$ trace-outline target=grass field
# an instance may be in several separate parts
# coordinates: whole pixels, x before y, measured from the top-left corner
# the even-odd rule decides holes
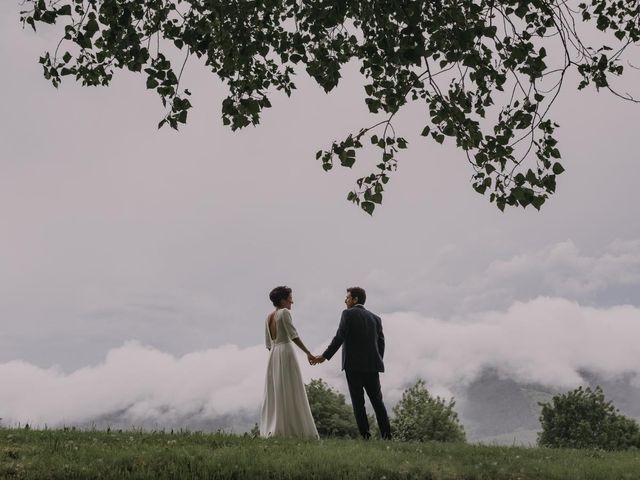
[[[559,479],[578,480],[601,479],[640,479],[640,451],[617,452],[587,451],[433,443],[369,442],[336,439],[313,442],[256,439],[248,437],[218,434],[151,432],[0,429],[0,479],[250,479],[433,479],[542,480]]]

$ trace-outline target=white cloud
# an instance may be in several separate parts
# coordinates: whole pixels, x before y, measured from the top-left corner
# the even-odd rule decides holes
[[[598,291],[618,285],[640,284],[640,241],[627,241],[615,240],[599,255],[589,255],[582,253],[572,241],[561,242],[533,253],[517,255],[506,261],[494,261],[486,271],[486,284],[497,284],[508,283],[515,278],[527,275],[534,281],[541,283],[541,288],[547,288],[559,295],[571,298],[583,298]]]
[[[379,297],[386,310],[395,311],[406,309],[431,312],[435,315],[445,317],[470,314],[474,312],[507,308],[516,301],[528,301],[540,296],[559,297],[590,305],[609,306],[619,304],[638,304],[638,297],[635,293],[640,287],[640,240],[615,240],[599,251],[589,253],[581,251],[573,241],[568,240],[502,258],[496,256],[488,257],[485,263],[475,267],[467,266],[452,270],[451,263],[460,261],[456,258],[470,256],[451,247],[441,252],[439,261],[419,269],[419,273],[411,275],[396,275],[378,270],[373,271],[367,279],[372,286],[373,297]]]
[[[610,378],[631,374],[640,379],[640,351],[636,347],[640,333],[640,309],[632,306],[618,306],[600,309],[582,306],[566,299],[541,297],[525,303],[515,303],[506,310],[472,315],[454,322],[428,317],[412,312],[401,312],[384,315],[384,324],[387,342],[386,369],[382,381],[388,405],[393,405],[400,397],[403,389],[418,378],[424,378],[434,393],[445,396],[476,379],[484,369],[491,368],[505,378],[563,389],[572,388],[583,382],[580,372],[589,371]],[[93,419],[120,411],[133,426],[142,424],[173,425],[175,421],[193,416],[212,419],[222,415],[257,415],[261,400],[267,352],[262,345],[245,348],[228,345],[176,357],[136,342],[129,342],[121,347],[109,351],[103,363],[66,374],[54,368],[44,369],[19,361],[0,364],[0,384],[7,388],[0,389],[0,415],[6,423],[24,423],[56,425],[89,422]],[[309,367],[301,354],[299,358],[305,380],[321,377],[334,387],[347,392],[337,355],[333,360],[318,367]],[[316,345],[316,351],[321,352],[323,345]]]
[[[255,367],[264,363],[262,348],[257,346],[243,349],[228,345],[205,351],[191,353],[178,358],[135,342],[128,342],[121,347],[109,351],[103,364],[77,370],[67,375],[54,368],[42,369],[21,361],[14,361],[0,365],[0,384],[11,387],[2,389],[0,396],[1,417],[10,422],[56,425],[87,422],[104,415],[124,410],[126,418],[134,425],[151,419],[161,425],[192,414],[214,417],[231,413],[241,413],[255,408],[255,401],[262,392],[263,371]]]
[[[630,306],[619,306],[602,309],[582,306],[564,299],[542,297],[526,303],[516,303],[504,312],[491,312],[470,316],[455,322],[446,322],[412,313],[398,313],[385,317],[391,343],[403,345],[391,358],[391,376],[403,375],[406,382],[419,375],[436,388],[446,389],[473,381],[484,368],[496,369],[502,376],[526,383],[534,383],[561,388],[574,387],[583,381],[580,372],[586,370],[608,377],[630,373],[640,374],[640,353],[636,346],[636,338],[640,331],[640,309]]]

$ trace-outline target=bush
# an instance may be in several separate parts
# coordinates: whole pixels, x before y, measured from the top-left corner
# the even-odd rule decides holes
[[[345,397],[341,394],[327,385],[322,379],[313,379],[306,386],[307,394],[311,410],[318,432],[321,437],[343,437],[358,438],[359,434],[353,413],[352,407],[345,402]]]
[[[540,419],[542,430],[538,435],[538,444],[545,447],[560,448],[598,448],[608,450],[620,450],[632,447],[640,447],[640,430],[636,421],[620,414],[610,401],[606,401],[602,389],[597,386],[595,390],[579,388],[564,394],[554,396],[550,403],[538,403],[542,407]]]
[[[423,441],[464,442],[466,438],[464,430],[458,419],[458,415],[454,410],[455,402],[453,398],[447,402],[439,397],[434,397],[427,391],[424,380],[418,380],[416,384],[406,390],[398,403],[393,409],[392,429],[394,437],[400,440],[411,441]]]

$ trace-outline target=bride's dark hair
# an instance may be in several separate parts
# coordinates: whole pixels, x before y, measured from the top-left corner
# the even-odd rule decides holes
[[[292,289],[286,286],[277,286],[270,292],[269,297],[275,307],[279,307],[282,300],[286,300],[292,292]]]

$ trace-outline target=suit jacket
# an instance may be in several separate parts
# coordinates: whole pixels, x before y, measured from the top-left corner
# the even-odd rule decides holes
[[[342,314],[337,332],[332,341],[323,354],[328,361],[342,345],[342,369],[347,370],[365,372],[384,372],[384,366],[383,359],[385,347],[381,318],[367,310],[361,305],[355,305],[354,307],[344,310]]]

